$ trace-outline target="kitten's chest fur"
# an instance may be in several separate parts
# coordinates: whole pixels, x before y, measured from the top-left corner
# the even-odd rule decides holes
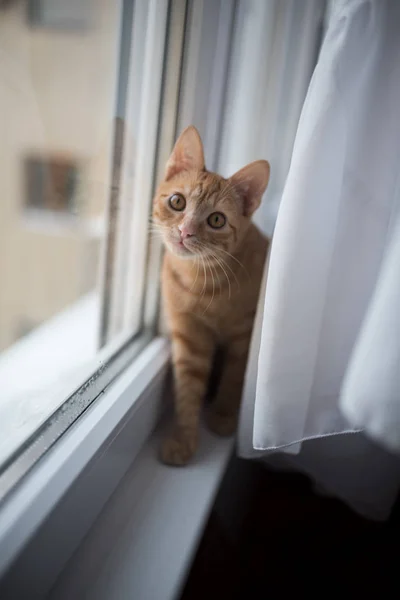
[[[268,241],[255,226],[251,225],[240,251],[233,257],[228,257],[219,265],[208,265],[200,259],[196,261],[182,260],[167,252],[164,259],[162,282],[164,306],[167,319],[167,326],[170,331],[174,329],[174,320],[184,316],[193,321],[199,321],[212,330],[217,340],[223,342],[229,339],[230,333],[241,328],[248,330],[254,318],[268,245]]]

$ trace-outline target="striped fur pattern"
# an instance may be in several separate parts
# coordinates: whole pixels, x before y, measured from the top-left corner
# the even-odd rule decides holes
[[[172,343],[175,392],[175,420],[173,431],[162,445],[161,458],[166,464],[185,465],[197,449],[200,414],[216,349],[222,346],[225,356],[224,367],[216,396],[207,415],[207,422],[212,431],[220,435],[231,435],[236,428],[244,375],[252,328],[267,249],[268,241],[251,222],[251,216],[258,206],[269,179],[269,165],[265,160],[252,163],[227,180],[205,169],[202,144],[197,130],[190,126],[180,137],[167,164],[165,178],[155,195],[153,214],[153,230],[162,236],[166,249],[162,272],[162,288],[163,306]]]

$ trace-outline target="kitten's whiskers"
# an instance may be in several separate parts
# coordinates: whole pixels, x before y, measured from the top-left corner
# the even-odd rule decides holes
[[[218,248],[218,251],[222,252],[226,254],[238,264],[245,272],[249,277],[249,274],[247,270],[241,262],[234,256],[232,254],[221,248]]]
[[[215,286],[215,284],[213,272],[210,265],[210,261],[205,257],[207,261],[207,265],[210,269],[210,271],[212,279],[213,286],[212,297],[203,313],[203,315],[204,315],[210,306],[214,298]]]
[[[189,290],[190,291],[192,291],[195,286],[196,283],[198,278],[199,271],[199,267],[200,261],[198,256],[197,254],[195,258],[197,267],[196,276],[192,285]]]
[[[231,285],[229,277],[223,265],[223,263],[222,259],[218,258],[219,257],[215,254],[212,254],[212,256],[219,266],[223,272],[227,280],[228,284],[228,299],[232,298],[231,297]],[[220,287],[220,292],[221,290],[221,285]]]
[[[200,256],[202,260],[203,272],[204,279],[203,284],[203,286],[201,292],[201,300],[203,297],[205,292],[206,286],[207,277],[206,275],[206,271],[204,259],[204,256],[201,254]]]

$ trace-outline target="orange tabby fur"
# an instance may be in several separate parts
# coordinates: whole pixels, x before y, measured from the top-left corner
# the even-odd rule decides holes
[[[195,127],[189,127],[182,133],[175,146],[166,168],[165,178],[155,194],[153,216],[155,228],[161,232],[166,248],[162,273],[162,293],[167,324],[171,336],[175,389],[175,425],[172,433],[164,442],[161,452],[162,459],[166,464],[185,465],[190,459],[197,448],[200,413],[208,382],[216,347],[221,345],[225,352],[225,363],[216,397],[207,416],[208,426],[218,435],[230,435],[235,431],[250,340],[268,242],[251,221],[251,216],[259,205],[269,177],[269,165],[265,160],[252,163],[227,180],[206,170],[201,139]],[[213,229],[206,219],[215,212],[222,213],[227,222],[219,229]],[[169,198],[179,193],[178,206],[186,204],[183,210],[172,209]],[[223,217],[216,217],[219,224]]]

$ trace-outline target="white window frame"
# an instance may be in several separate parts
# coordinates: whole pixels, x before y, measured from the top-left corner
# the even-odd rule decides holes
[[[127,110],[124,118],[125,124],[123,159],[120,185],[119,212],[117,219],[117,228],[118,234],[113,272],[109,330],[108,337],[112,337],[120,328],[138,331],[141,327],[143,306],[135,300],[138,288],[143,289],[145,284],[148,243],[148,228],[142,225],[148,222],[153,189],[156,156],[153,149],[157,146],[161,93],[164,67],[164,52],[167,31],[166,26],[169,2],[159,2],[151,0],[147,3],[137,1],[134,8],[131,55],[128,79]],[[142,58],[143,41],[145,41],[144,55]],[[143,32],[143,21],[148,24]]]

